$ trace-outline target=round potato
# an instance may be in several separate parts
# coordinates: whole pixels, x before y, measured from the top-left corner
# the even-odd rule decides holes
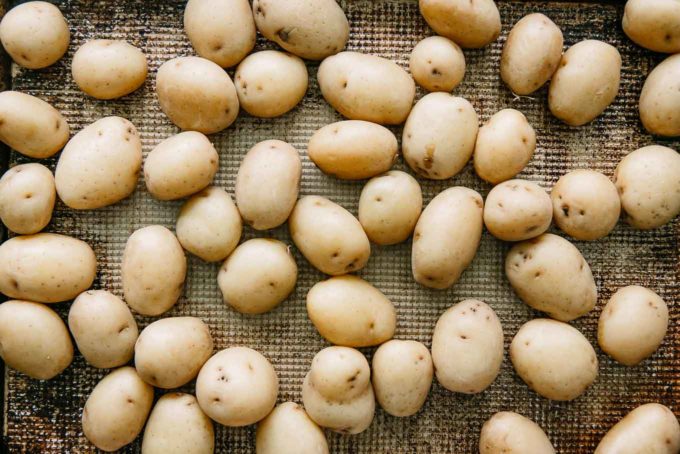
[[[437,34],[449,38],[465,48],[481,48],[496,40],[500,34],[501,28],[500,14],[494,0],[477,0],[473,2],[466,0],[419,0],[419,6],[421,14],[429,25]]]
[[[660,227],[668,223],[680,213],[680,154],[672,149],[657,145],[653,145],[638,149],[624,157],[617,166],[614,176],[614,182],[620,196],[621,204],[627,222],[633,227],[639,229],[652,229]]]
[[[247,241],[238,246],[223,264],[218,273],[218,283],[225,302],[240,313],[259,314],[271,310],[287,298],[294,289],[297,279],[297,266],[289,246],[280,241],[272,239],[256,238]]]
[[[551,80],[548,99],[550,110],[554,116],[571,126],[580,126],[590,122],[600,115],[614,100],[619,90],[621,67],[621,56],[616,48],[604,42],[595,40],[585,40],[574,45],[565,52],[558,67]]]
[[[302,168],[300,157],[297,150],[288,143],[278,140],[267,140],[258,143],[249,150],[240,165],[236,179],[235,194],[238,209],[245,222],[257,230],[267,230],[277,227],[286,222],[296,203],[299,190]]]
[[[53,378],[69,366],[73,358],[73,348],[67,328],[57,313],[45,305],[26,301],[10,300],[0,305],[0,355],[7,366],[14,369],[35,379],[45,380]]]
[[[212,356],[205,364],[199,373],[196,383],[196,394],[200,407],[208,416],[222,425],[235,427],[248,425],[258,422],[268,415],[275,405],[278,392],[278,378],[274,369],[269,361],[258,352],[246,347],[232,347],[221,351]]]
[[[322,272],[331,275],[340,275],[361,269],[367,264],[370,254],[370,243],[359,221],[349,212],[339,205],[325,198],[318,196],[307,196],[300,199],[293,210],[288,222],[290,234],[296,246],[309,262],[316,268]]]
[[[239,113],[239,103],[235,87],[229,75],[218,65],[209,60],[199,57],[186,56],[173,59],[166,62],[158,69],[156,81],[156,91],[161,109],[174,124],[184,130],[191,130],[209,134],[215,133],[225,129],[233,123]]]
[[[483,225],[482,215],[483,209],[482,197],[475,191],[464,187],[453,187],[440,192],[424,209],[415,227],[412,248],[412,271],[416,282],[429,288],[442,289],[450,287],[459,279],[462,273],[472,262],[480,242]]]
[[[317,78],[322,95],[331,106],[348,119],[369,121],[374,123],[396,125],[405,121],[412,107],[415,94],[415,83],[409,74],[397,64],[382,57],[354,52],[345,51],[324,60],[319,67]]]
[[[19,234],[30,234],[37,233],[47,226],[51,219],[56,197],[56,192],[53,174],[49,169],[39,163],[29,163],[15,166],[8,170],[0,179],[0,218],[8,229]]]
[[[186,277],[186,258],[180,244],[174,234],[164,226],[153,225],[136,230],[131,234],[126,243],[121,267],[122,273],[122,282],[125,299],[129,306],[140,314],[150,316],[160,315],[170,309],[180,297]]]
[[[479,449],[480,454],[555,454],[555,450],[545,433],[535,422],[517,413],[511,412],[500,412],[495,414],[484,423],[480,434]]]
[[[459,46],[448,38],[437,36],[430,36],[420,41],[414,48],[410,56],[409,67],[412,75],[417,84],[429,91],[437,91],[452,92],[462,81],[465,74],[465,58],[463,52]]]
[[[623,30],[632,41],[641,46],[656,52],[671,53],[680,53],[680,23],[678,19],[680,15],[680,4],[675,0],[628,0],[625,6],[622,24]]]
[[[402,144],[402,153],[407,164],[422,177],[433,179],[448,179],[460,172],[472,156],[478,131],[478,118],[473,106],[463,98],[453,96],[447,93],[430,93],[419,100],[413,108],[403,129]]]
[[[94,209],[114,204],[132,194],[137,186],[138,175],[142,164],[142,148],[140,138],[134,125],[124,118],[112,116],[101,119],[85,127],[70,140],[60,155],[55,172],[56,190],[61,200],[69,207],[75,209]]]
[[[678,106],[680,102],[680,90],[678,90],[677,75],[680,70],[680,53],[669,57],[663,61],[650,72],[643,86],[639,103],[639,111],[642,124],[648,132],[659,136],[680,137],[680,110]],[[680,28],[678,34],[680,38]]]
[[[292,402],[286,402],[279,405],[263,420],[258,424],[256,436],[256,454],[328,454],[329,450],[326,438],[322,430],[309,417],[302,406]]]
[[[70,308],[68,316],[68,325],[79,350],[89,365],[98,368],[112,368],[124,365],[133,358],[135,343],[138,337],[138,326],[128,306],[117,296],[105,290],[90,290],[80,294],[73,302]]]

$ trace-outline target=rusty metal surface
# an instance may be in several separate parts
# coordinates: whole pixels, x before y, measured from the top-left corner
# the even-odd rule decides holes
[[[641,130],[636,105],[645,74],[663,57],[635,47],[621,32],[622,3],[500,2],[504,33],[497,42],[483,50],[467,51],[468,72],[457,92],[471,101],[483,121],[501,108],[512,107],[523,111],[537,131],[538,144],[534,159],[521,175],[549,189],[558,177],[570,169],[591,167],[610,176],[621,157],[639,147],[656,141]],[[514,409],[541,424],[560,453],[589,453],[609,427],[639,403],[660,401],[680,413],[679,299],[677,282],[680,275],[680,221],[671,224],[650,232],[634,231],[622,222],[608,238],[594,243],[576,242],[592,268],[600,294],[598,308],[574,323],[596,347],[596,325],[602,306],[617,288],[631,284],[646,285],[660,294],[670,306],[671,325],[664,344],[654,356],[635,369],[617,365],[597,348],[601,375],[585,395],[570,403],[551,402],[536,395],[514,374],[507,353],[500,376],[486,392],[472,396],[450,393],[435,383],[424,409],[415,417],[396,419],[379,410],[369,430],[357,436],[328,435],[332,452],[355,453],[474,453],[482,423],[496,411]],[[177,130],[160,111],[153,90],[156,69],[162,62],[176,56],[194,54],[182,30],[183,0],[133,0],[106,1],[66,0],[60,5],[70,24],[73,39],[67,56],[53,67],[39,71],[13,70],[12,87],[47,99],[65,114],[74,132],[105,115],[120,115],[132,121],[140,132],[145,153]],[[623,58],[621,90],[615,102],[600,118],[585,127],[569,128],[548,113],[545,88],[531,98],[514,98],[499,78],[500,50],[513,23],[530,12],[545,12],[564,30],[566,46],[587,38],[603,39],[619,48]],[[296,253],[300,276],[295,293],[274,311],[260,316],[243,316],[223,305],[216,282],[217,267],[189,256],[188,280],[181,301],[164,316],[191,315],[200,317],[210,325],[217,350],[232,345],[248,345],[264,353],[274,364],[281,382],[279,401],[300,400],[301,383],[314,354],[326,345],[307,318],[304,299],[308,288],[324,277]],[[539,315],[517,300],[503,274],[503,258],[509,247],[485,233],[475,260],[457,284],[448,291],[430,291],[415,284],[410,273],[410,244],[374,248],[368,265],[360,274],[379,288],[395,303],[398,315],[397,338],[420,340],[429,346],[433,327],[440,313],[463,298],[474,297],[486,301],[496,310],[504,326],[506,347],[521,324]],[[94,450],[81,433],[80,412],[90,391],[106,371],[89,368],[79,355],[65,372],[50,382],[33,381],[11,370],[6,373],[4,440],[12,452],[89,452]],[[239,161],[251,146],[261,140],[275,138],[291,142],[303,155],[302,194],[325,195],[356,213],[362,183],[337,181],[320,173],[306,156],[306,143],[315,129],[341,118],[322,100],[315,78],[318,63],[309,64],[310,84],[308,95],[295,110],[276,120],[255,119],[243,113],[232,127],[212,138],[220,154],[220,170],[214,182],[232,193]],[[69,234],[90,242],[100,260],[96,286],[122,295],[120,276],[121,253],[128,235],[138,227],[158,223],[172,228],[180,202],[154,202],[140,180],[136,194],[119,204],[95,211],[75,212],[58,203],[49,231]],[[92,38],[123,38],[141,48],[149,56],[150,76],[141,90],[118,101],[96,101],[79,92],[70,75],[70,60],[77,46]],[[343,3],[351,23],[350,49],[382,55],[407,66],[408,54],[417,41],[431,33],[417,11],[417,2],[401,0],[356,0]],[[254,451],[254,427],[231,429],[217,427],[216,452],[245,453]],[[460,175],[442,182],[420,180],[426,201],[447,186],[466,185],[486,194],[491,187],[478,180],[469,164]],[[285,226],[262,235],[246,228],[244,238],[266,235],[291,243]],[[155,318],[136,316],[141,328]],[[58,304],[58,311],[65,318],[69,304]],[[139,439],[124,452],[139,452]],[[679,141],[666,141],[669,146],[680,150]],[[272,47],[260,39],[257,49]],[[13,154],[14,163],[25,159]],[[395,167],[405,168],[401,159]],[[372,349],[363,350],[370,357]]]

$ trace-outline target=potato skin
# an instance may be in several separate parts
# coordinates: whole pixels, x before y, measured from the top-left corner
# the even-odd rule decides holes
[[[73,348],[68,330],[57,313],[45,305],[27,301],[11,300],[0,304],[0,334],[1,356],[7,366],[35,379],[45,380],[53,378],[69,366],[73,358]]]
[[[464,54],[460,47],[450,39],[440,36],[430,36],[417,43],[410,55],[409,66],[412,75],[417,84],[430,92],[435,91],[451,92],[461,83],[464,77],[466,67]]]
[[[37,163],[28,163],[14,166],[2,175],[0,179],[0,218],[8,229],[19,234],[33,234],[39,232],[48,225],[51,219],[56,197],[56,192],[53,173],[46,167]]]
[[[632,41],[641,46],[656,52],[671,53],[680,53],[680,31],[678,19],[680,15],[680,4],[674,0],[628,0],[625,6],[622,24],[623,30]]]
[[[680,70],[680,55],[675,54],[664,60],[650,72],[643,86],[639,102],[639,112],[642,123],[646,130],[655,135],[671,137],[680,137],[680,113],[677,107],[680,102],[680,92],[677,83],[677,75]]]
[[[303,407],[293,402],[284,402],[276,407],[269,415],[258,424],[256,435],[256,454],[328,454],[329,450],[325,434],[309,417]]]
[[[420,12],[428,24],[437,34],[448,38],[465,48],[481,48],[496,40],[500,34],[501,28],[500,14],[494,0],[477,0],[473,2],[466,0],[419,0]]]
[[[555,450],[545,433],[535,422],[517,413],[505,411],[496,413],[488,420],[483,425],[480,436],[479,449],[480,454],[555,454]]]

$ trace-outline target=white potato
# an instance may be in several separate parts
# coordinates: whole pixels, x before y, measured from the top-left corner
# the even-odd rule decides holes
[[[47,226],[51,219],[56,197],[54,177],[51,171],[46,167],[37,163],[29,163],[14,166],[4,173],[0,181],[0,218],[8,229],[19,234],[30,234],[37,233]]]
[[[417,84],[429,91],[439,91],[450,92],[458,86],[464,78],[466,66],[463,52],[459,46],[449,39],[441,36],[430,36],[417,43],[410,56],[409,67],[412,75]]]
[[[673,53],[680,53],[680,4],[675,0],[627,0],[625,7],[622,22],[623,30],[632,41],[641,46],[656,52]]]
[[[302,406],[292,402],[284,402],[276,407],[269,415],[258,424],[256,436],[256,454],[328,454],[329,450],[326,438],[322,430],[309,417]]]
[[[473,2],[466,0],[420,0],[419,5],[421,14],[433,30],[438,34],[449,38],[465,48],[481,48],[496,40],[500,34],[501,28],[500,14],[494,0],[477,0]]]
[[[479,454],[555,454],[555,450],[545,433],[535,422],[517,413],[505,411],[496,413],[488,420],[483,425],[480,436],[479,449]]]
[[[639,102],[639,113],[643,125],[648,132],[659,136],[680,137],[680,112],[677,106],[680,104],[680,90],[678,90],[677,75],[680,70],[680,54],[676,54],[665,59],[649,73],[644,83]]]

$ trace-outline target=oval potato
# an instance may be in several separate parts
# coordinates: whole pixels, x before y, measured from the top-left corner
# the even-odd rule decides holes
[[[417,43],[410,55],[409,66],[412,75],[417,84],[429,91],[436,91],[451,92],[461,83],[464,77],[466,67],[464,54],[458,45],[449,39],[441,36],[430,36]]]
[[[555,450],[545,433],[535,422],[517,413],[506,411],[496,413],[483,424],[480,436],[479,449],[480,454],[555,454]]]
[[[627,0],[625,7],[622,22],[623,30],[632,41],[641,46],[656,52],[673,53],[680,53],[680,4],[674,0]]]
[[[501,20],[499,12],[494,0],[477,0],[473,2],[466,0],[419,0],[419,6],[421,14],[432,29],[439,35],[445,36],[465,48],[481,48],[496,40],[500,34],[501,28]]]
[[[33,234],[39,232],[48,225],[51,220],[56,197],[56,191],[53,173],[46,167],[37,163],[28,163],[14,166],[4,173],[0,179],[0,218],[8,229],[19,234]]]
[[[292,402],[284,402],[276,407],[269,415],[258,424],[256,435],[256,454],[328,454],[329,450],[327,441],[324,432],[309,417],[302,406]]]
[[[680,102],[680,93],[677,74],[680,70],[680,55],[676,54],[665,59],[649,73],[644,83],[639,102],[639,111],[642,124],[648,132],[659,136],[680,137],[680,110],[678,106]]]

